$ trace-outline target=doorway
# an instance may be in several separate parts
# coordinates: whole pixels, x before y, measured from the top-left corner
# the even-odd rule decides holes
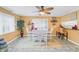
[[[46,47],[47,46],[48,36],[48,19],[42,19],[36,18],[38,19],[33,19],[31,20],[32,24],[31,28],[33,29],[31,30],[29,32],[29,37],[31,41],[32,41],[35,46],[45,46]],[[33,25],[33,28],[32,27]]]

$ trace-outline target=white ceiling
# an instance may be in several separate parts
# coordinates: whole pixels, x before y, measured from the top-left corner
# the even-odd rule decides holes
[[[39,13],[37,11],[39,10],[34,6],[4,6],[3,8],[7,9],[12,12],[18,14],[16,15],[27,16],[38,16]],[[52,10],[51,15],[52,16],[62,16],[69,13],[79,10],[79,6],[53,6],[54,8],[54,10]]]

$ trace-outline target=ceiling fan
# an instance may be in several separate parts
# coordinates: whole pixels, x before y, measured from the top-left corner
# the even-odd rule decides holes
[[[50,15],[51,13],[51,11],[55,8],[48,6],[50,7],[46,6],[35,6],[39,11],[38,12],[42,14],[46,14]]]

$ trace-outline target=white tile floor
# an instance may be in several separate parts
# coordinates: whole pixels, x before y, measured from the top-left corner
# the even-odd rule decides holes
[[[22,38],[20,38],[16,40],[8,45],[8,52],[78,52],[79,51],[79,47],[65,40],[59,40],[59,42],[61,42],[63,46],[60,48],[52,48],[42,47],[39,45],[37,45],[31,41],[26,37]]]

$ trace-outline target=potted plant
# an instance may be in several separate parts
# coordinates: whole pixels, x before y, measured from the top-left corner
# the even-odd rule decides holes
[[[24,24],[24,20],[18,20],[17,23],[17,27],[20,32],[20,36],[23,37],[24,33],[23,32]]]

